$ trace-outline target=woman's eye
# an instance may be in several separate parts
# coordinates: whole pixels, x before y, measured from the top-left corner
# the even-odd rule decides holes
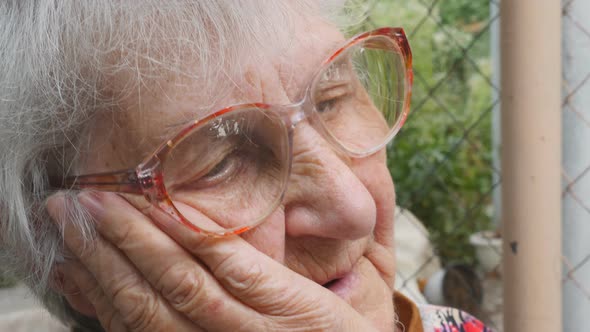
[[[241,162],[240,158],[235,151],[226,154],[218,159],[216,163],[209,166],[205,169],[198,171],[193,175],[187,173],[185,178],[177,182],[171,186],[170,190],[175,191],[189,191],[200,190],[212,187],[230,180],[239,170],[241,166]],[[189,173],[193,171],[188,167],[184,172]]]
[[[317,104],[316,108],[318,112],[322,113],[330,111],[332,109],[334,104],[334,100],[325,100],[327,101],[323,101]]]
[[[330,111],[336,107],[338,103],[343,102],[346,98],[350,96],[353,90],[351,84],[347,82],[337,82],[328,84],[321,88],[319,93],[316,94],[316,107],[317,111],[321,113]]]
[[[230,178],[235,172],[238,167],[239,163],[239,157],[234,154],[235,153],[231,153],[226,156],[219,162],[206,174],[197,180],[198,186],[203,187],[211,186],[222,182]]]

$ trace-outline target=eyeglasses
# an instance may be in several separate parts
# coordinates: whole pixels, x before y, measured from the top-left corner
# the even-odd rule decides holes
[[[302,100],[292,105],[273,105],[258,103],[234,105],[193,121],[161,146],[148,158],[134,169],[49,179],[54,187],[64,189],[89,189],[143,195],[153,205],[167,212],[171,217],[197,232],[219,237],[242,233],[262,223],[280,204],[285,193],[291,168],[293,131],[300,121],[306,120],[337,150],[354,158],[366,157],[380,150],[397,134],[408,114],[413,76],[411,66],[411,51],[402,28],[381,28],[360,34],[351,39],[324,61],[308,86]]]

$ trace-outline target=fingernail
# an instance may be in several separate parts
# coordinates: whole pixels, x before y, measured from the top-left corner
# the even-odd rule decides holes
[[[60,264],[56,264],[52,272],[53,272],[53,276],[51,286],[56,288],[56,290],[61,291],[63,292],[64,286],[64,279],[65,277],[61,267]]]
[[[64,295],[73,295],[78,294],[80,290],[78,286],[74,281],[73,275],[77,272],[76,270],[75,263],[67,263],[65,264],[60,264],[60,269],[63,273],[62,290]]]
[[[94,218],[96,220],[100,220],[104,211],[103,207],[97,196],[99,194],[93,192],[83,191],[77,195],[79,201],[88,211]]]
[[[65,257],[62,252],[57,252],[54,261],[55,259],[56,264],[61,264],[65,262]]]
[[[79,288],[71,279],[72,278],[68,278],[66,281],[65,278],[62,287],[64,296],[65,295],[76,295],[80,293],[80,289]]]
[[[48,198],[46,204],[46,208],[51,218],[54,222],[58,224],[62,224],[64,220],[63,219],[65,215],[65,196],[61,193],[57,193]]]

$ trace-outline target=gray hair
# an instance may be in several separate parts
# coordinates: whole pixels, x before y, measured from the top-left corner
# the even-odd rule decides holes
[[[155,82],[165,76],[181,76],[214,82],[240,58],[254,49],[279,49],[287,44],[284,36],[278,36],[276,31],[287,31],[296,15],[333,13],[341,1],[315,3],[311,1],[249,1],[241,0],[209,1],[169,0],[165,1],[145,0],[58,1],[54,0],[7,0],[0,3],[0,141],[0,266],[26,282],[41,299],[64,319],[68,316],[64,301],[47,287],[53,266],[64,254],[61,236],[45,211],[45,201],[51,193],[47,175],[67,174],[75,165],[77,149],[89,120],[97,113],[115,110],[121,101],[147,82]],[[92,225],[82,209],[73,205],[71,218],[84,234],[92,236]],[[105,82],[119,75],[133,77],[115,90]],[[183,67],[189,60],[197,66],[191,69]]]

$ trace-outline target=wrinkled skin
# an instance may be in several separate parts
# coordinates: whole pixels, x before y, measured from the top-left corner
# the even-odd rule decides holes
[[[84,314],[97,317],[107,331],[256,331],[269,330],[394,331],[393,284],[394,279],[393,231],[394,191],[383,151],[362,159],[354,159],[337,153],[308,122],[304,121],[294,130],[293,165],[287,191],[281,206],[263,224],[241,236],[215,240],[191,232],[156,209],[146,209],[141,199],[110,193],[82,193],[78,197],[96,221],[97,237],[91,245],[83,242],[77,229],[70,226],[64,212],[68,204],[65,196],[57,194],[50,198],[47,208],[54,221],[64,229],[65,245],[77,258],[57,267],[64,279],[62,291],[73,308]],[[190,111],[195,118],[195,104],[203,102],[189,92],[198,90],[199,82],[180,88],[163,83],[156,89],[143,95],[140,102],[129,102],[118,115],[97,119],[82,171],[113,170],[131,166],[128,161],[138,148],[144,153],[159,142],[155,139],[166,134],[165,125],[182,122]],[[282,104],[294,102],[320,63],[344,39],[334,28],[319,22],[301,27],[300,38],[293,40],[292,52],[267,61],[245,65],[243,74],[233,79],[241,86],[218,104],[255,101]],[[350,273],[348,285],[333,291],[321,285]]]

